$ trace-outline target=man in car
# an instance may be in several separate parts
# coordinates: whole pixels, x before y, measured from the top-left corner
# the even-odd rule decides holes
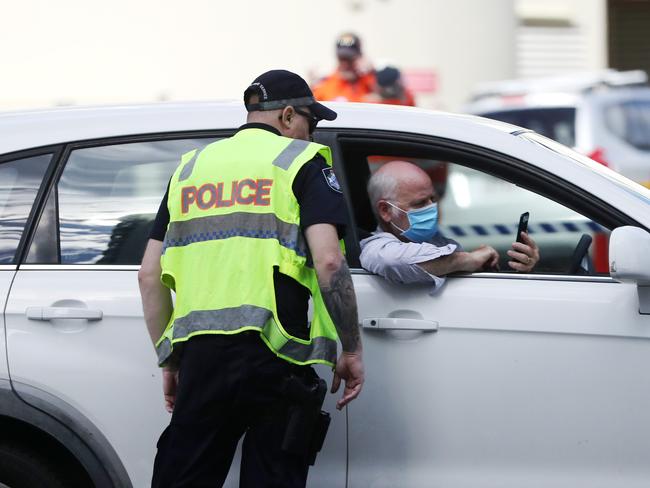
[[[345,380],[344,396],[336,403],[340,410],[361,392],[364,376],[355,297],[351,276],[338,244],[346,222],[344,201],[331,168],[331,152],[327,147],[309,141],[320,119],[334,120],[336,113],[316,102],[306,82],[297,74],[277,69],[258,76],[243,94],[248,120],[235,135],[186,154],[170,182],[143,259],[139,277],[145,320],[163,369],[163,388],[167,410],[173,413],[170,424],[159,439],[152,484],[156,487],[197,486],[223,486],[239,439],[243,436],[240,487],[304,487],[327,417],[320,412],[326,386],[310,366],[319,362],[333,366],[332,393]],[[307,314],[310,294],[314,304],[312,321],[308,323]],[[337,360],[337,336],[343,349]],[[168,287],[177,293],[173,306]]]
[[[442,235],[438,229],[438,218],[437,199],[430,177],[416,165],[405,161],[392,161],[385,164],[373,174],[368,183],[369,198],[379,225],[373,235],[361,241],[361,265],[366,269],[396,283],[432,283],[436,289],[443,284],[445,275],[456,272],[472,272],[482,270],[494,270],[498,269],[499,255],[492,246],[484,245],[470,252],[463,251],[457,242]],[[507,253],[511,259],[507,264],[513,269],[520,272],[530,272],[541,258],[535,241],[524,231],[521,236],[522,242],[515,242]]]

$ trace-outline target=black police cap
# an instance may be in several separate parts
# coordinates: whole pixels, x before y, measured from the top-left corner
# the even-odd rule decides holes
[[[305,80],[295,73],[285,70],[272,70],[259,75],[244,92],[244,102],[248,112],[257,111],[264,111],[281,109],[289,105],[299,107],[304,106],[309,108],[312,114],[320,119],[333,120],[337,118],[337,113],[316,101],[311,90]],[[259,102],[254,104],[248,103],[252,95],[258,95]]]

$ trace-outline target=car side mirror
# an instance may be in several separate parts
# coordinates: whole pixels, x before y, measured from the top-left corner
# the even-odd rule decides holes
[[[610,237],[609,252],[609,267],[611,276],[618,281],[636,283],[639,299],[639,313],[644,314],[650,314],[650,233],[640,228],[631,226],[615,228]]]

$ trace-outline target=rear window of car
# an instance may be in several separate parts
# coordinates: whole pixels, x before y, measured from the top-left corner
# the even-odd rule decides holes
[[[553,108],[534,108],[492,112],[481,114],[482,116],[505,122],[532,130],[569,147],[575,146],[575,108],[571,107],[555,107]]]
[[[646,151],[650,151],[650,100],[629,100],[631,101],[620,102],[607,106],[604,111],[606,126],[610,131],[624,141],[638,149]]]
[[[23,232],[43,178],[52,157],[52,153],[5,162],[0,164],[0,264],[12,264],[16,262],[16,252]]]
[[[200,149],[217,139],[215,136],[193,138],[120,143],[75,149],[71,152],[58,181],[49,195],[26,260],[30,264],[67,264],[136,265],[140,264],[156,214],[170,177],[176,169],[183,154],[193,149]]]

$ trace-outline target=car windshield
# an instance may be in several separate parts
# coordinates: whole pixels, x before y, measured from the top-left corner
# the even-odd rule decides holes
[[[518,136],[541,145],[557,153],[570,158],[580,164],[587,167],[639,199],[650,204],[650,190],[607,168],[601,164],[555,141],[536,133],[526,132]]]
[[[620,102],[608,106],[604,108],[605,122],[609,130],[619,137],[639,150],[650,151],[650,100],[628,100],[630,101]]]
[[[481,114],[482,116],[498,120],[532,130],[572,148],[575,144],[575,108],[569,107],[546,107],[544,108],[538,108],[522,109],[493,112]]]

